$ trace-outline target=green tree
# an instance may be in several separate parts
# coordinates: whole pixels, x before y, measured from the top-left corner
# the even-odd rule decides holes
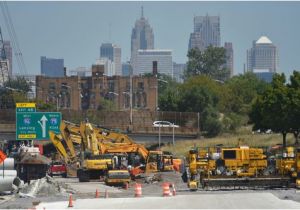
[[[268,84],[262,80],[258,79],[256,75],[250,72],[241,75],[235,76],[226,82],[224,86],[223,97],[221,97],[220,106],[220,111],[227,113],[234,113],[244,115],[248,115],[251,110],[251,107],[258,95],[264,92],[267,88]]]
[[[293,75],[290,76],[290,84],[288,85],[289,89],[289,96],[290,100],[289,107],[289,113],[291,124],[291,131],[294,135],[295,139],[295,144],[296,144],[300,143],[298,142],[300,131],[300,72],[295,71],[294,70]]]
[[[224,65],[226,61],[226,55],[225,48],[222,47],[218,47],[208,46],[205,51],[201,51],[197,48],[193,48],[189,50],[187,55],[188,57],[187,68],[185,72],[185,77],[187,78],[198,75],[206,75],[214,79],[221,80],[223,81],[229,78],[229,70],[224,67]]]
[[[101,103],[98,107],[97,110],[100,111],[116,111],[117,109],[116,105],[112,100],[106,99],[102,98],[104,99],[101,99]]]
[[[180,86],[179,90],[178,111],[185,112],[200,112],[200,124],[201,130],[206,131],[208,136],[214,136],[221,132],[221,127],[219,123],[219,113],[217,107],[219,101],[220,93],[220,85],[216,82],[212,80],[207,76],[197,76],[191,78],[186,82]]]
[[[278,75],[280,74],[275,74],[272,81],[271,86],[261,95],[257,99],[253,106],[252,111],[250,115],[251,120],[254,124],[253,130],[259,129],[263,130],[270,129],[275,132],[280,132],[283,136],[283,146],[286,147],[286,134],[290,131],[291,123],[289,116],[290,112],[289,110],[290,104],[290,99],[288,95],[288,88],[285,84],[286,80],[284,74]]]
[[[161,111],[177,111],[178,109],[178,103],[180,99],[179,96],[179,90],[180,84],[178,83],[173,79],[169,76],[164,74],[160,74],[158,80],[158,105]]]
[[[15,108],[15,103],[20,102],[26,102],[28,101],[27,97],[27,93],[30,91],[30,87],[29,84],[24,77],[18,77],[15,79],[10,79],[4,83],[3,88],[0,89],[0,98],[1,108]]]

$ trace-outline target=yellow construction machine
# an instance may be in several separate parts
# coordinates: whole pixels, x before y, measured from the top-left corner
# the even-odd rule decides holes
[[[50,132],[50,138],[61,157],[67,163],[76,163],[78,167],[77,175],[81,181],[88,181],[89,177],[96,177],[113,168],[116,169],[121,169],[128,168],[133,178],[143,173],[149,173],[161,171],[172,171],[176,165],[177,169],[181,163],[181,160],[175,159],[174,164],[172,155],[167,155],[160,151],[149,151],[142,145],[136,143],[125,134],[119,133],[90,124],[92,123],[85,122],[78,125],[68,122],[62,120],[60,128],[61,134],[59,135]],[[120,165],[120,160],[125,158],[126,156],[127,164]]]
[[[99,179],[100,176],[106,176],[109,170],[115,169],[115,164],[113,159],[113,155],[109,154],[105,154],[101,153],[95,131],[90,123],[86,122],[82,123],[78,129],[78,125],[62,122],[60,128],[61,134],[57,135],[50,131],[50,139],[60,155],[62,159],[66,162],[68,171],[76,165],[77,176],[80,182],[86,182],[92,179]]]
[[[249,148],[247,145],[234,148],[222,148],[218,147],[212,148],[195,148],[189,151],[187,159],[187,165],[186,170],[182,177],[184,181],[188,183],[188,187],[192,190],[196,190],[200,187],[264,187],[268,188],[275,187],[287,187],[295,185],[300,187],[300,150],[297,151],[295,156],[295,149],[291,147],[288,147],[281,157],[267,157],[263,148]]]

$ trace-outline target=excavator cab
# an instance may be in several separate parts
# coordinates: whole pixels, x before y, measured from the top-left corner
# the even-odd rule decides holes
[[[146,165],[146,173],[151,173],[161,171],[172,171],[173,169],[173,160],[172,155],[166,155],[161,151],[149,151],[149,154],[147,158]]]

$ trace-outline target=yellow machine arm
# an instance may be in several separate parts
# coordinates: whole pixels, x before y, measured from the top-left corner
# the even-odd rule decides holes
[[[65,160],[66,163],[70,163],[71,161],[71,159],[67,152],[62,143],[63,139],[61,135],[58,135],[51,131],[49,131],[49,133],[50,139],[57,150],[62,159]]]
[[[92,154],[95,155],[99,155],[98,142],[98,140],[93,128],[91,124],[90,123],[86,123],[82,122],[80,126],[80,134],[81,134],[85,149],[91,151]]]
[[[73,135],[72,135],[70,130],[64,121],[62,121],[60,127],[61,135],[63,139],[64,139],[67,145],[71,155],[71,158],[75,158],[76,156],[76,155],[74,147],[72,138],[73,139],[74,139]]]

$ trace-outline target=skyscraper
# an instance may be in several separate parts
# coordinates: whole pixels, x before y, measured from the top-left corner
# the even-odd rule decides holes
[[[247,70],[253,72],[261,70],[272,72],[277,72],[279,59],[278,58],[278,52],[277,48],[271,41],[268,37],[264,36],[261,36],[257,41],[253,41],[253,45],[251,49],[247,50]]]
[[[45,76],[54,77],[62,77],[65,75],[64,68],[64,59],[48,58],[44,56],[41,56],[41,74]]]
[[[204,46],[204,49],[211,45],[215,47],[220,47],[220,17],[218,16],[211,16],[205,15],[207,16],[195,16],[194,19],[194,33],[192,33],[190,39],[190,43],[193,43],[193,39],[202,40],[202,42],[196,41],[196,44],[200,44],[200,46],[196,45],[201,51]]]
[[[173,67],[172,54],[172,50],[160,49],[148,49],[146,50],[138,50],[136,69],[139,70],[133,74],[138,75],[148,73],[154,73],[155,75],[154,69],[156,69],[157,73],[166,74],[172,77],[173,77]]]
[[[102,58],[106,58],[110,60],[110,61],[114,63],[114,67],[115,69],[111,72],[114,72],[114,75],[122,75],[122,71],[121,54],[121,48],[114,44],[110,43],[103,43],[100,48],[100,59]]]
[[[230,77],[234,76],[233,75],[234,70],[233,69],[233,47],[231,42],[225,42],[224,47],[226,51],[225,50],[226,56],[226,62],[224,66],[228,69],[229,69],[230,73]]]
[[[153,31],[147,19],[144,18],[143,10],[142,6],[141,18],[135,22],[135,26],[132,30],[131,39],[131,57],[130,61],[133,69],[133,74],[137,74],[137,68],[136,66],[138,50],[141,49],[145,50],[148,49],[154,49],[154,36]]]

